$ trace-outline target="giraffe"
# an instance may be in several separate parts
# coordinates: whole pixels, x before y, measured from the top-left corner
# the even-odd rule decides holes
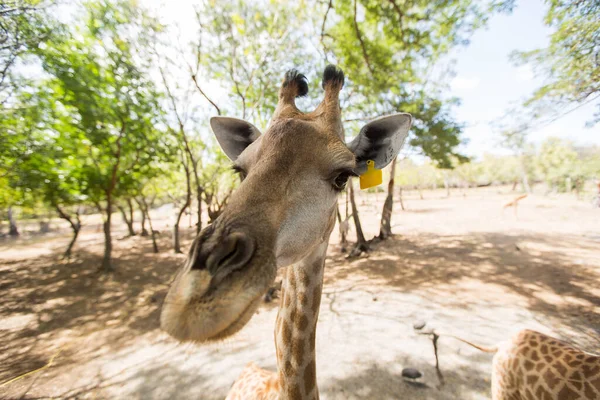
[[[307,78],[295,70],[288,70],[280,87],[277,106],[265,133],[246,121],[227,117],[213,117],[210,122],[218,142],[242,180],[220,216],[194,239],[185,262],[170,287],[161,310],[161,328],[179,341],[206,342],[226,338],[240,330],[251,318],[265,293],[274,281],[277,270],[285,268],[274,334],[277,359],[277,372],[264,371],[253,363],[246,366],[229,391],[227,399],[318,399],[315,344],[326,251],[336,216],[337,194],[344,189],[349,178],[367,172],[367,161],[374,161],[376,168],[382,169],[395,158],[404,143],[412,122],[411,114],[401,113],[380,117],[364,125],[351,143],[345,144],[339,95],[344,83],[344,74],[339,68],[330,65],[324,69],[322,81],[325,97],[313,112],[303,113],[295,106],[295,98],[308,94]]]
[[[515,334],[512,338],[493,347],[484,347],[453,335],[446,335],[435,332],[427,332],[439,336],[449,336],[478,349],[485,352],[494,353],[492,372],[492,400],[600,400],[600,356],[584,352],[560,340],[536,331],[525,329]]]
[[[528,194],[523,194],[504,204],[502,208],[504,213],[504,210],[509,207],[513,207],[515,216],[517,216],[517,209],[519,201],[520,201],[528,197]]]

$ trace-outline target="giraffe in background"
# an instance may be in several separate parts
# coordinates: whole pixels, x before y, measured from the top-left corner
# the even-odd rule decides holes
[[[485,352],[494,353],[492,372],[492,400],[600,400],[600,356],[584,352],[562,341],[542,333],[526,329],[518,332],[509,341],[503,342],[493,347],[480,346],[457,336],[438,333],[434,331],[421,333],[434,335],[434,337],[449,336],[478,349]]]

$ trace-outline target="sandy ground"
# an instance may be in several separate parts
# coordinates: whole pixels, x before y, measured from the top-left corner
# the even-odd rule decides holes
[[[443,192],[427,192],[423,201],[414,193],[405,194],[405,212],[397,204],[393,218],[395,237],[377,245],[369,255],[348,262],[339,250],[337,229],[333,235],[329,251],[317,338],[318,380],[322,399],[489,399],[491,357],[449,338],[440,340],[440,361],[446,384],[441,385],[436,375],[431,341],[413,332],[412,323],[422,319],[430,325],[488,346],[504,339],[523,327],[541,330],[596,352],[600,349],[600,211],[569,196],[552,198],[535,196],[523,200],[516,217],[511,209],[502,213],[501,205],[516,196],[507,189],[487,188],[454,193],[446,199]],[[0,383],[45,365],[53,358],[52,365],[0,388],[0,398],[193,399],[222,399],[245,364],[250,361],[275,370],[273,335],[276,305],[264,304],[242,332],[220,344],[201,346],[177,344],[158,329],[159,308],[169,283],[184,256],[168,252],[170,212],[162,212],[155,223],[161,233],[161,254],[152,254],[150,238],[126,237],[121,225],[115,234],[116,275],[97,274],[103,242],[92,217],[76,248],[76,257],[67,263],[58,256],[68,241],[67,231],[0,243]],[[360,195],[359,204],[367,238],[377,234],[382,195]],[[404,367],[418,368],[425,375],[417,384],[403,380],[400,373]],[[188,230],[183,244],[188,245],[193,233]]]

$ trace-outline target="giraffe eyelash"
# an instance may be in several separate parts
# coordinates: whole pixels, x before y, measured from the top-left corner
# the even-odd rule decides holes
[[[246,172],[243,168],[236,164],[235,164],[231,166],[231,168],[235,173],[239,175],[242,180],[246,177],[247,173]]]

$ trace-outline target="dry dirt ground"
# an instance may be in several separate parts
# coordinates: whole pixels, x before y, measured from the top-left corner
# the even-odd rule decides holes
[[[339,251],[337,229],[333,234],[326,267],[324,293],[317,335],[318,379],[322,399],[488,399],[491,357],[449,338],[440,340],[440,361],[446,384],[440,385],[435,369],[431,341],[413,332],[412,323],[421,319],[438,328],[487,345],[503,340],[522,327],[541,330],[596,352],[600,349],[600,210],[570,197],[529,197],[522,202],[516,218],[511,209],[502,213],[501,205],[515,196],[507,189],[487,188],[454,193],[447,199],[442,192],[427,192],[423,201],[414,193],[405,194],[405,212],[396,203],[393,221],[396,237],[377,245],[369,255],[348,262]],[[276,305],[266,303],[240,333],[220,344],[201,346],[177,344],[158,329],[159,308],[169,283],[184,258],[169,251],[168,223],[173,214],[163,210],[154,225],[163,231],[160,241],[161,253],[153,254],[149,237],[125,237],[124,227],[116,226],[115,255],[117,273],[110,275],[97,274],[103,239],[97,228],[97,219],[89,218],[70,262],[59,259],[68,238],[68,230],[0,243],[0,398],[191,399],[222,399],[245,364],[251,360],[263,367],[275,369],[273,334]],[[361,195],[358,202],[367,237],[377,234],[382,195]],[[405,366],[418,368],[425,374],[418,384],[402,380],[401,371]],[[6,385],[2,383],[46,365],[51,358],[53,364]],[[184,243],[187,247],[193,234],[188,230]]]

